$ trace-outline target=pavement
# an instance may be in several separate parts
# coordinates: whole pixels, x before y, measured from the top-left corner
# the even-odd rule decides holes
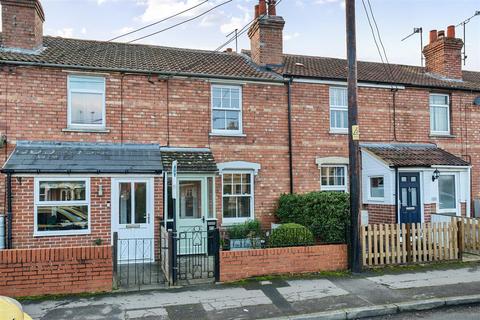
[[[480,303],[480,263],[464,265],[448,265],[444,267],[431,269],[400,270],[365,273],[358,275],[332,276],[311,276],[304,278],[274,278],[270,280],[241,282],[237,284],[216,284],[192,287],[122,293],[115,293],[85,297],[67,297],[51,300],[23,301],[24,308],[34,319],[47,320],[67,319],[71,320],[122,319],[170,320],[209,319],[274,319],[279,320],[322,319],[346,319],[369,318],[377,316],[387,317],[402,312],[408,312],[460,305]]]

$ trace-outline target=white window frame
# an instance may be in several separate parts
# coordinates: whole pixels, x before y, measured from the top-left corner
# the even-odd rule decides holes
[[[243,114],[243,95],[242,86],[238,85],[230,85],[216,84],[212,84],[210,93],[211,97],[210,101],[211,119],[211,134],[230,136],[236,136],[243,135],[243,120],[242,122]],[[239,89],[239,107],[238,111],[239,115],[239,126],[238,130],[228,130],[214,129],[214,125],[213,116],[214,110],[225,111],[237,111],[237,109],[227,108],[214,108],[213,99],[213,92],[214,88],[220,88]]]
[[[383,202],[385,199],[385,176],[383,175],[371,175],[373,176],[368,176],[368,200],[375,201],[379,201]],[[372,182],[371,184],[373,178],[382,178],[383,180],[383,197],[373,197],[372,194]]]
[[[105,77],[97,76],[89,76],[73,74],[68,76],[67,83],[67,122],[68,128],[79,129],[105,129],[106,125],[106,82]],[[72,106],[71,104],[72,100],[71,93],[85,93],[102,94],[102,124],[82,124],[72,123]],[[101,82],[103,83],[103,91],[92,90],[78,89],[73,90],[70,83],[72,79],[78,80],[86,82],[92,81]]]
[[[438,196],[437,207],[437,213],[448,213],[455,212],[455,216],[460,216],[461,205],[459,200],[460,195],[459,194],[460,190],[459,185],[459,181],[460,177],[458,173],[454,172],[443,172],[445,173],[440,173],[440,176],[454,176],[455,200],[455,208],[441,209],[440,208],[440,199],[439,178],[437,181],[437,192]]]
[[[430,127],[430,134],[433,135],[449,135],[451,134],[450,121],[450,96],[447,94],[431,93],[429,96],[429,105]],[[432,127],[432,107],[439,108],[444,108],[448,111],[446,113],[447,115],[447,130],[445,131],[434,131]],[[432,104],[430,101],[432,96],[438,96],[447,97],[447,104]]]
[[[34,237],[49,236],[58,236],[81,235],[86,235],[91,233],[91,219],[90,178],[76,178],[61,176],[56,177],[35,177],[34,182]],[[77,205],[87,205],[88,217],[88,228],[84,230],[49,231],[38,231],[38,219],[37,208],[40,206],[74,206]],[[85,200],[79,201],[40,201],[39,197],[40,187],[40,181],[81,181],[85,182]]]
[[[337,191],[348,192],[348,166],[346,165],[334,164],[322,164],[320,167],[320,190],[323,191]],[[335,168],[340,167],[344,168],[344,180],[345,184],[343,186],[341,185],[322,185],[322,168],[331,168],[333,167]]]
[[[255,193],[254,180],[255,172],[252,170],[225,170],[221,172],[222,184],[222,202],[221,200],[222,206],[222,225],[231,225],[236,224],[243,223],[250,220],[253,220],[255,216],[255,206],[254,208],[255,200]],[[223,200],[225,196],[224,193],[224,174],[250,174],[250,217],[246,217],[226,218],[224,217],[223,204]],[[237,195],[227,195],[227,197],[234,197]]]
[[[333,86],[329,87],[329,123],[330,133],[343,134],[348,134],[348,101],[346,106],[334,105],[331,104],[331,95],[333,90],[341,90],[347,92],[347,88],[345,87],[344,87]],[[336,127],[332,127],[332,111],[346,111],[347,113],[347,126],[344,128]]]

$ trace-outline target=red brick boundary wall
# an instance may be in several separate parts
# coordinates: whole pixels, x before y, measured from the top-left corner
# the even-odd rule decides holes
[[[63,294],[89,292],[112,291],[113,266],[111,246],[91,246],[89,247],[51,248],[31,249],[13,249],[0,251],[0,295],[17,297],[24,296],[32,296],[50,294]]]
[[[315,272],[328,271],[343,270],[347,268],[347,246],[343,244],[336,245],[322,245],[298,247],[259,249],[236,251],[224,251],[220,252],[220,281],[225,282],[230,282],[256,276],[288,274],[311,273]]]

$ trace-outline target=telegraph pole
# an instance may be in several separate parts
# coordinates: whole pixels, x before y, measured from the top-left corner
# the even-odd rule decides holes
[[[350,236],[349,259],[351,271],[356,273],[361,272],[359,230],[360,187],[359,138],[357,95],[357,69],[356,46],[355,0],[346,0],[346,34],[347,38],[348,88],[348,114],[349,136],[349,161],[350,169],[349,173],[350,179],[350,211],[351,223]]]

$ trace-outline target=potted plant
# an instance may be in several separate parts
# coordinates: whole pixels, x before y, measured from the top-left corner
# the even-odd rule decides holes
[[[232,226],[227,229],[228,236],[230,244],[230,250],[241,250],[261,248],[263,242],[261,238],[261,226],[259,220],[251,220],[241,224],[237,224]]]

